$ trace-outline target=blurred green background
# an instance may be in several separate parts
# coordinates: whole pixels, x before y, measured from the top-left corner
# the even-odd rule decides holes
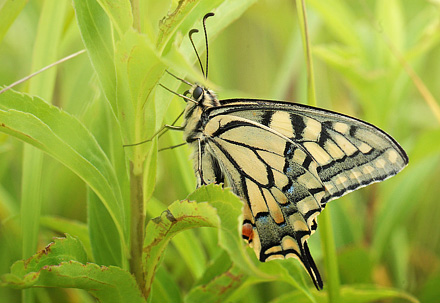
[[[438,302],[440,295],[440,199],[440,126],[440,81],[440,1],[368,0],[351,1],[335,0],[327,1],[307,0],[306,4],[312,50],[318,106],[351,115],[377,125],[393,136],[409,154],[410,165],[394,178],[358,191],[329,204],[335,236],[341,283],[345,285],[366,283],[402,290],[419,298],[421,302]],[[245,97],[287,100],[303,103],[307,100],[306,68],[295,3],[287,0],[258,1],[224,30],[210,37],[210,80],[220,98]],[[0,132],[0,274],[7,273],[13,262],[23,257],[20,226],[20,200],[23,192],[22,171],[23,143]],[[108,126],[101,123],[107,112],[99,85],[87,56],[84,54],[58,66],[57,77],[52,103],[74,115],[86,124],[103,146],[108,145],[106,134]],[[50,157],[45,156],[43,173],[41,177],[42,215],[38,249],[42,248],[63,230],[51,224],[53,216],[87,223],[86,187],[78,177]],[[0,23],[0,85],[7,85],[33,72],[32,55],[38,22],[51,22],[40,18],[43,1],[22,1],[23,8],[10,27],[4,17]],[[189,148],[184,147],[159,153],[158,181],[152,202],[147,210],[149,218],[159,215],[170,202],[186,197],[195,187]],[[183,252],[171,243],[164,264],[183,294],[197,279],[198,273],[188,273],[188,264],[181,262]],[[61,40],[55,46],[59,59],[83,48],[72,7],[69,2],[63,22]],[[246,299],[264,303],[277,298],[291,286],[272,282],[248,288]],[[50,302],[90,300],[86,294],[72,289],[40,290],[37,297],[40,302]],[[318,232],[310,241],[311,251],[322,271],[324,270]],[[20,302],[20,291],[0,288],[0,302]],[[162,147],[182,142],[181,133],[170,133],[159,140]],[[167,120],[172,121],[183,102],[174,97]],[[200,243],[203,252],[217,249],[215,240],[211,243]],[[177,237],[173,242],[191,234],[186,232]],[[26,91],[26,82],[15,89]],[[0,7],[7,1],[0,1]]]

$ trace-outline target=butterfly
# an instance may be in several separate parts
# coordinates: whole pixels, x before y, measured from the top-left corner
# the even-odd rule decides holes
[[[275,259],[296,258],[303,264],[317,289],[322,289],[323,283],[320,274],[307,245],[307,240],[317,229],[317,217],[328,202],[350,192],[375,182],[382,181],[398,173],[408,164],[408,157],[400,145],[388,134],[371,124],[340,113],[305,105],[278,101],[251,99],[233,99],[219,100],[213,91],[198,84],[193,84],[169,73],[192,87],[184,94],[176,94],[184,98],[187,104],[183,114],[184,121],[181,127],[186,141],[193,149],[194,170],[197,180],[197,187],[213,183],[227,185],[244,202],[242,236],[254,250],[258,259],[263,262]],[[203,20],[206,42],[207,38],[205,24],[206,18],[214,14],[210,13]]]

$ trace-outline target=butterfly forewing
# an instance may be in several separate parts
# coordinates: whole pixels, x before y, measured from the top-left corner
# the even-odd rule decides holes
[[[334,112],[303,105],[284,102],[259,100],[237,99],[221,100],[222,106],[209,110],[210,118],[220,115],[230,115],[251,120],[287,137],[297,146],[310,156],[316,166],[319,178],[325,186],[326,194],[320,202],[324,203],[341,196],[360,187],[383,180],[396,174],[409,162],[405,152],[393,138],[375,126],[360,120]],[[305,158],[304,166],[309,165],[309,158]]]
[[[210,183],[226,183],[244,202],[243,236],[253,248],[260,261],[293,257],[298,258],[307,270],[317,288],[322,288],[322,281],[307,245],[307,240],[317,227],[316,218],[327,202],[368,184],[383,180],[397,173],[409,162],[405,152],[391,137],[371,124],[340,114],[307,106],[283,102],[245,99],[213,100],[214,96],[206,94],[207,102],[201,100],[196,106],[201,109],[188,111],[186,137],[195,150],[195,170],[199,186]]]

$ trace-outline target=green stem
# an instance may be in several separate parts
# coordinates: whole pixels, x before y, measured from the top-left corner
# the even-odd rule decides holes
[[[135,168],[132,163],[130,171],[131,195],[131,230],[130,235],[131,241],[131,250],[130,269],[135,278],[138,285],[146,299],[147,297],[145,290],[145,281],[142,263],[142,251],[145,228],[145,219],[143,197],[143,173],[134,174]]]
[[[308,98],[308,104],[313,106],[317,106],[316,105],[315,82],[313,72],[313,63],[311,55],[311,51],[309,38],[308,31],[306,9],[304,0],[297,0],[296,3],[297,7],[297,11],[303,44],[304,53],[306,61],[307,69]]]
[[[328,278],[328,303],[336,303],[340,302],[340,285],[337,260],[335,252],[335,245],[329,210],[325,210],[319,217],[319,220],[322,246],[323,248],[327,274]],[[306,60],[307,70],[308,96],[308,104],[316,107],[316,99],[312,57],[308,32],[306,9],[304,0],[297,0],[296,2],[300,28],[303,42],[304,54]]]
[[[140,5],[139,0],[131,0],[132,11],[133,17],[133,26],[140,34],[141,30],[140,13]]]
[[[339,276],[337,259],[335,251],[336,251],[335,247],[334,236],[331,221],[330,209],[328,208],[323,211],[319,217],[319,221],[321,237],[321,242],[324,254],[324,260],[327,274],[328,296],[328,303],[336,303],[340,302],[340,283]]]

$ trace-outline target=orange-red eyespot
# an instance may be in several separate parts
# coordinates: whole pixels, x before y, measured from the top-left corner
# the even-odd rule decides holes
[[[243,239],[244,239],[250,243],[252,241],[253,237],[253,226],[249,223],[244,223],[242,226],[242,235]]]

